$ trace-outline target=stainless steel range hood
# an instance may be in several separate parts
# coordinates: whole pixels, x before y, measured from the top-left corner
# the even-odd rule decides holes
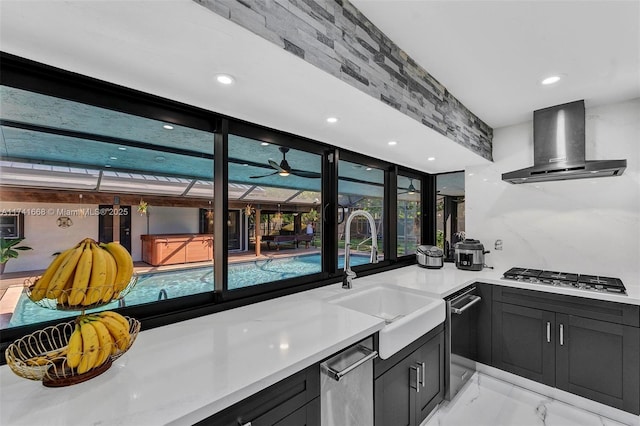
[[[569,103],[534,111],[534,166],[502,174],[502,180],[515,184],[561,180],[614,176],[621,176],[627,165],[627,160],[609,160],[585,161],[585,111],[584,100]]]

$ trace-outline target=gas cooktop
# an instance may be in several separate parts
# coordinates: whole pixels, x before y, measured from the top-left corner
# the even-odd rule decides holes
[[[608,292],[622,294],[626,294],[626,290],[621,280],[617,278],[605,277],[590,275],[583,275],[575,273],[571,273],[541,270],[518,267],[513,267],[504,273],[502,279],[531,283],[551,285],[561,287],[571,287],[589,291]]]

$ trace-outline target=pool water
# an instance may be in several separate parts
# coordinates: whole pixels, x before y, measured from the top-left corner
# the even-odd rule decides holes
[[[214,267],[200,267],[187,269],[143,274],[140,275],[136,286],[124,299],[126,306],[154,302],[166,298],[172,298],[213,291],[214,287]],[[229,264],[228,269],[228,286],[230,290],[242,288],[268,282],[312,274],[321,272],[321,258],[318,254],[285,258],[271,259]],[[9,327],[17,326],[77,316],[78,311],[59,311],[43,308],[30,301],[23,292],[9,322]],[[352,255],[351,260],[352,267],[370,262],[368,256]],[[89,313],[97,311],[116,309],[119,302],[113,302],[105,306],[87,311]],[[344,257],[340,257],[338,261],[338,267],[342,268],[344,264]]]

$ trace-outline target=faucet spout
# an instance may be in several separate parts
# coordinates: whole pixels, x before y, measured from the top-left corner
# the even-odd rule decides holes
[[[345,225],[346,230],[345,233],[345,250],[344,275],[342,287],[345,289],[352,289],[352,280],[356,277],[356,273],[351,270],[350,261],[350,256],[351,238],[350,231],[351,223],[356,216],[363,216],[368,220],[371,231],[371,240],[372,242],[370,258],[370,263],[378,263],[377,231],[376,228],[375,221],[372,215],[366,211],[362,210],[355,210],[347,219]]]

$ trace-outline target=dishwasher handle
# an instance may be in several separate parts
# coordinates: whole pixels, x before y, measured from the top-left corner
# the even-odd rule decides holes
[[[452,314],[456,314],[460,315],[461,314],[470,308],[474,305],[480,302],[481,302],[482,298],[480,296],[474,295],[468,295],[468,298],[471,300],[463,306],[459,308],[453,307],[452,305],[451,310]]]
[[[365,363],[378,357],[378,352],[361,345],[354,349],[356,349],[360,354],[364,356],[359,359],[341,370],[337,370],[327,363],[323,366],[326,368],[326,374],[333,379],[340,382],[340,379],[349,373]]]

